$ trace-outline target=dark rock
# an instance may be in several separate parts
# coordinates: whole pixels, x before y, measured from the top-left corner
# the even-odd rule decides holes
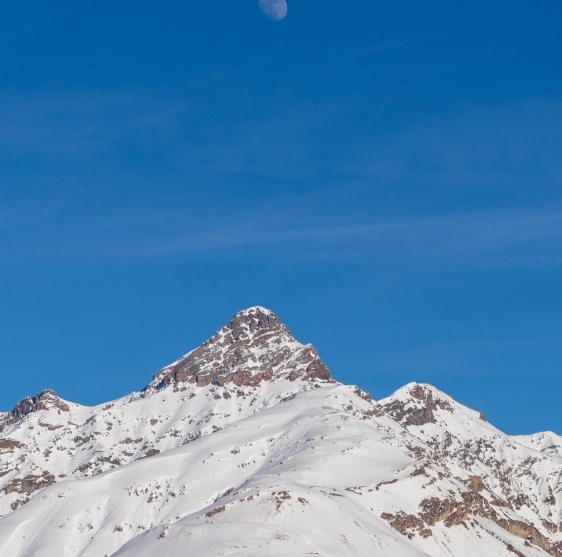
[[[30,474],[23,478],[15,478],[3,488],[6,495],[15,492],[17,493],[29,495],[55,482],[55,477],[50,473],[45,471],[40,475]]]
[[[0,439],[0,453],[9,453],[7,452],[13,453],[15,449],[20,448],[24,446],[23,444],[16,440],[8,439]]]
[[[224,327],[202,345],[156,375],[144,393],[185,382],[194,383],[199,386],[233,384],[237,386],[257,386],[263,381],[269,381],[280,376],[293,381],[298,379],[332,381],[332,376],[311,345],[298,345],[289,331],[276,315],[265,309],[257,307],[240,312]]]

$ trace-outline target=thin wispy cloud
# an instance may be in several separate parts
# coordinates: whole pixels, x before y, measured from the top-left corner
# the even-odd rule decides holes
[[[551,264],[559,262],[562,245],[562,211],[526,213],[505,211],[490,212],[355,223],[324,223],[308,224],[295,222],[290,214],[273,216],[265,214],[231,222],[217,221],[204,223],[205,219],[182,220],[178,214],[149,214],[124,221],[73,222],[49,235],[48,226],[43,225],[40,243],[29,238],[29,257],[38,257],[37,245],[47,257],[73,257],[101,259],[125,258],[144,259],[174,257],[243,257],[256,254],[268,258],[331,260],[351,260],[368,256],[377,256],[387,260],[431,261],[445,263],[523,265]]]
[[[144,258],[183,256],[242,256],[257,252],[263,257],[327,260],[382,256],[390,259],[515,265],[558,263],[562,237],[562,212],[555,200],[548,211],[540,199],[529,199],[529,182],[540,180],[543,193],[562,171],[553,148],[560,131],[552,124],[562,107],[551,103],[537,102],[491,110],[472,111],[425,125],[423,121],[391,134],[382,134],[365,143],[364,138],[336,139],[347,114],[345,105],[299,106],[264,117],[232,115],[227,136],[211,123],[201,128],[200,99],[196,97],[164,103],[138,93],[105,93],[93,95],[6,100],[11,108],[0,117],[0,140],[5,160],[31,154],[44,161],[40,176],[41,187],[21,194],[16,185],[6,188],[0,210],[0,248],[15,257]],[[455,200],[484,188],[490,201],[477,208]],[[307,163],[325,151],[322,165]],[[121,199],[121,185],[128,195]]]
[[[155,101],[145,94],[138,92],[105,91],[94,94],[65,93],[61,95],[52,92],[41,95],[23,97],[3,94],[1,101],[4,109],[0,114],[0,145],[4,160],[25,155],[68,161],[74,157],[93,158],[108,150],[119,140],[132,133],[153,132],[157,129],[167,128],[177,117],[180,108],[172,102],[165,104]],[[180,109],[186,112],[186,105]]]
[[[302,255],[352,257],[359,256],[369,253],[404,254],[416,258],[477,260],[491,256],[509,254],[523,262],[539,261],[541,253],[550,260],[553,251],[562,243],[562,212],[535,214],[512,214],[504,212],[365,223],[309,226],[264,228],[263,223],[254,226],[241,224],[200,234],[196,232],[146,244],[138,255],[151,255],[181,253],[194,253],[246,247],[284,249],[288,251],[297,249]]]

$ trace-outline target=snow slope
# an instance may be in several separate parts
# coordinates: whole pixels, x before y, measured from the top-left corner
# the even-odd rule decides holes
[[[210,340],[158,372],[143,391],[96,407],[84,407],[64,401],[49,390],[21,402],[0,418],[0,545],[2,557],[126,557],[198,555],[283,556],[289,555],[442,557],[562,556],[562,463],[560,438],[552,434],[510,438],[483,420],[481,416],[428,385],[410,384],[377,403],[358,388],[335,382],[312,346],[299,344],[273,313],[258,306],[239,313]]]

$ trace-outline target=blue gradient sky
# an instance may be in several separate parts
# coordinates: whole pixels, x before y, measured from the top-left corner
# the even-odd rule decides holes
[[[469,3],[290,0],[287,19],[272,23],[260,13],[256,0],[93,2],[24,0],[3,5],[0,27],[0,410],[7,411],[22,397],[50,386],[66,399],[86,404],[100,403],[142,388],[157,369],[202,342],[241,308],[259,304],[274,310],[301,341],[313,343],[338,380],[359,385],[379,399],[409,381],[429,382],[486,415],[492,423],[512,434],[551,429],[562,434],[562,296],[562,66],[561,3],[480,0]]]

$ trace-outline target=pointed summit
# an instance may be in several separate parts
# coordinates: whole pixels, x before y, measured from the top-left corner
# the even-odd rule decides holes
[[[269,381],[277,379],[333,381],[330,373],[319,357],[314,347],[309,344],[303,345],[294,339],[288,329],[272,311],[259,306],[255,306],[239,312],[211,338],[198,348],[158,372],[145,390],[145,393],[161,389],[171,384],[175,386],[187,382],[203,386],[213,383],[220,385],[231,383],[240,386],[257,386],[263,381]]]
[[[238,312],[217,335],[226,330],[230,331],[234,340],[251,339],[252,344],[260,344],[259,338],[265,336],[275,336],[289,341],[296,342],[289,331],[276,315],[271,311],[258,305]]]

